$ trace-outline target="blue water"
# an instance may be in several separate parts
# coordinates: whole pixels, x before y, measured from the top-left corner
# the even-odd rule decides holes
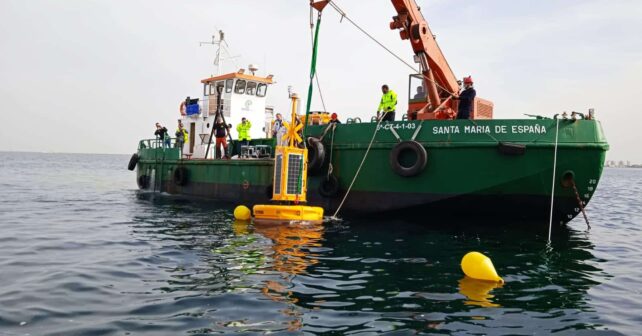
[[[546,249],[547,223],[513,223],[511,227],[426,220],[422,222],[356,220],[325,225],[257,226],[234,222],[228,205],[137,192],[134,173],[125,170],[129,156],[105,155],[0,153],[0,335],[179,335],[288,333],[293,334],[457,334],[500,334],[525,335],[558,332],[562,334],[641,334],[642,318],[642,169],[606,169],[596,194],[587,210],[593,228],[588,232],[581,217],[553,231],[552,251]],[[474,249],[490,256],[507,283],[500,287],[465,279],[458,266],[461,256]]]

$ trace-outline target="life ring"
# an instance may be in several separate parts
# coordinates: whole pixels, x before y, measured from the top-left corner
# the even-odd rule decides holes
[[[185,101],[182,101],[179,107],[179,111],[182,116],[185,116],[186,114],[186,106]]]
[[[128,170],[133,171],[135,168],[139,160],[139,158],[138,154],[134,153],[130,159],[130,160],[128,164]]]
[[[187,183],[188,177],[188,170],[181,166],[174,168],[173,175],[173,181],[175,185],[179,186],[183,186]]]
[[[318,191],[321,196],[328,198],[333,198],[339,195],[340,189],[339,180],[335,175],[331,174],[326,178],[323,179],[319,186]]]
[[[142,189],[147,189],[149,186],[150,179],[148,175],[140,175],[137,179],[137,183],[139,188]]]
[[[417,175],[423,171],[427,163],[427,151],[419,142],[412,140],[410,141],[404,141],[399,143],[391,150],[389,160],[392,170],[399,175],[405,177],[411,177]],[[401,162],[402,155],[409,152],[413,153],[416,158],[415,162],[408,166]]]
[[[324,165],[325,159],[325,149],[323,144],[320,139],[312,137],[308,137],[308,174],[314,175],[319,173]]]

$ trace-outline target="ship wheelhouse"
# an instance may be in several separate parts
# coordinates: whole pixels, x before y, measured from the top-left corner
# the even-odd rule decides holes
[[[252,124],[250,135],[253,139],[270,137],[270,124],[273,117],[273,108],[267,105],[268,86],[274,83],[272,74],[265,77],[245,73],[244,68],[236,72],[206,78],[201,81],[203,86],[202,99],[186,99],[187,107],[186,112],[180,119],[189,133],[189,144],[185,144],[184,153],[192,155],[195,159],[204,158],[210,138],[212,128],[217,121],[215,119],[219,96],[217,88],[221,87],[220,102],[221,114],[227,124],[231,125],[230,130],[233,139],[238,139],[237,125],[241,123],[241,118],[245,118]],[[214,153],[209,153],[207,157],[212,158]],[[210,152],[214,151],[211,145]]]

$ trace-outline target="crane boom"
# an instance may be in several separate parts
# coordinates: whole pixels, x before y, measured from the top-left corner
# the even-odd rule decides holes
[[[421,61],[422,67],[422,71],[425,75],[429,72],[432,71],[435,82],[442,90],[446,90],[455,95],[459,90],[459,86],[456,77],[450,67],[436,41],[428,25],[419,8],[414,0],[392,0],[393,5],[398,14],[389,25],[391,29],[399,29],[402,40],[410,40],[413,50]]]
[[[391,0],[397,14],[390,23],[390,29],[398,30],[402,40],[409,40],[416,57],[421,67],[424,83],[428,96],[428,103],[415,111],[409,111],[409,117],[416,119],[453,118],[456,114],[456,107],[457,103],[453,98],[459,94],[459,84],[455,75],[449,65],[415,0]],[[491,118],[493,106],[491,102],[481,99],[475,99],[473,118]]]
[[[415,59],[421,66],[420,74],[410,74],[409,87],[414,79],[421,79],[424,91],[420,91],[417,86],[417,93],[413,98],[409,95],[408,120],[421,119],[453,119],[457,116],[458,98],[460,90],[459,83],[437,43],[435,37],[432,33],[415,0],[391,0],[397,14],[390,23],[390,29],[398,30],[402,40],[409,40],[415,55]],[[488,101],[475,96],[470,117],[472,119],[492,119],[494,104]],[[330,4],[342,17],[346,17],[345,13],[329,0],[310,0],[310,5],[319,12],[319,18],[326,5]],[[348,18],[349,22],[374,40],[372,37]]]

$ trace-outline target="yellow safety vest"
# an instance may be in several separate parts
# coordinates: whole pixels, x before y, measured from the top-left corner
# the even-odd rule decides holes
[[[249,120],[244,123],[241,123],[237,125],[236,129],[238,132],[238,139],[241,140],[251,140],[251,138],[249,132],[251,125],[250,121]]]
[[[188,132],[184,129],[177,128],[175,134],[178,134],[182,133],[183,135],[183,139],[184,143],[188,143]],[[178,138],[178,135],[177,136]]]
[[[383,94],[377,111],[391,112],[396,110],[397,100],[397,95],[394,91],[390,90],[385,94]]]

